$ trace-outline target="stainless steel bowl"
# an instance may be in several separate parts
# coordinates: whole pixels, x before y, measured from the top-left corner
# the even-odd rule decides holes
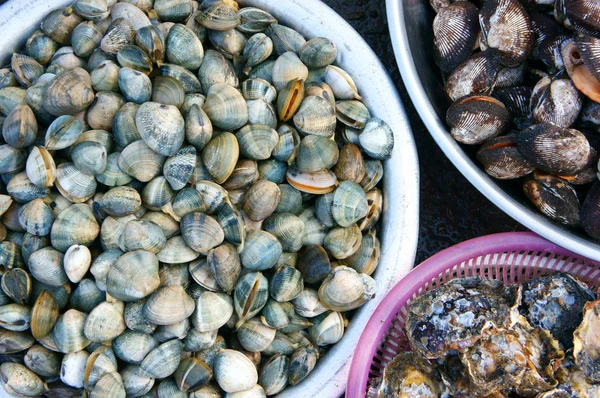
[[[461,173],[484,195],[507,214],[525,226],[546,238],[572,251],[596,260],[600,260],[600,245],[584,234],[556,224],[539,213],[530,205],[524,196],[520,185],[491,179],[474,160],[474,151],[469,153],[455,141],[449,132],[445,123],[445,116],[449,103],[444,92],[440,73],[433,59],[433,43],[432,22],[435,14],[428,0],[386,0],[388,22],[396,59],[406,88],[421,118],[436,142]]]
[[[343,339],[330,350],[307,379],[298,385],[287,389],[281,396],[286,397],[333,397],[343,395],[352,355],[364,327],[379,303],[399,280],[413,268],[418,234],[419,175],[416,149],[405,111],[392,82],[377,57],[356,31],[331,9],[318,0],[238,0],[241,6],[257,6],[269,11],[283,23],[295,29],[308,38],[321,36],[329,38],[337,44],[339,51],[337,63],[353,76],[366,103],[374,115],[386,120],[395,133],[395,150],[392,158],[385,162],[384,190],[385,204],[382,229],[381,262],[374,276],[377,282],[377,297],[355,312]],[[0,60],[7,64],[12,53],[21,49],[29,35],[38,27],[41,20],[50,10],[70,4],[73,0],[10,0],[0,7]]]

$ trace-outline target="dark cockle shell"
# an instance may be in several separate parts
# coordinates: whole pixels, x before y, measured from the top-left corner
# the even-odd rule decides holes
[[[483,165],[486,172],[491,176],[498,179],[514,179],[522,177],[533,172],[535,167],[517,150],[517,139],[515,133],[503,136],[497,137],[487,140],[477,153],[477,160]]]
[[[581,207],[581,224],[587,233],[595,239],[600,241],[600,182],[596,182],[589,191]]]
[[[445,86],[445,91],[452,101],[454,101],[466,95],[477,93],[481,93],[490,91],[495,81],[501,66],[500,63],[500,53],[494,49],[488,49],[488,50],[477,53],[461,63],[452,71],[447,80]]]
[[[530,103],[532,92],[532,87],[528,86],[515,86],[494,91],[494,97],[501,101],[512,116],[514,124],[519,128],[526,128],[531,124]]]
[[[580,52],[583,62],[597,80],[600,80],[600,38],[580,35],[575,41],[576,45]],[[600,5],[597,16],[600,20]]]
[[[561,47],[562,43],[570,38],[570,35],[566,29],[562,28],[552,16],[534,11],[530,16],[536,39],[532,55],[532,59],[539,60],[545,64],[549,72],[553,73],[563,68],[564,66],[561,53]]]
[[[579,130],[563,128],[546,123],[541,123],[529,127],[518,135],[518,148],[525,157],[539,169],[557,175],[574,175],[587,167],[590,159],[591,148],[587,139]]]
[[[485,331],[495,327],[502,328],[510,328],[516,321],[517,312],[515,307],[520,301],[520,286],[504,286],[502,282],[473,277],[469,278],[452,280],[439,288],[426,292],[411,302],[405,324],[406,334],[412,348],[428,358],[433,359],[444,356],[452,351],[462,352],[478,340]]]
[[[510,115],[503,104],[495,98],[481,95],[472,95],[463,98],[457,101],[448,109],[447,116],[447,121],[451,128],[451,135],[458,141],[465,144],[478,144],[489,138],[494,137],[504,132],[510,120]]]
[[[566,27],[586,35],[592,35],[600,38],[600,3],[596,0],[556,0],[555,7],[555,18]]]
[[[498,74],[494,83],[494,90],[511,87],[523,85],[527,77],[528,66],[529,65],[525,62],[521,64],[514,67],[505,67],[501,68]]]
[[[461,1],[441,9],[435,18],[433,23],[434,41],[434,58],[436,63],[443,72],[451,72],[457,65],[468,57],[471,53],[479,32],[478,11],[476,7],[471,3],[467,1]]]
[[[550,123],[562,127],[567,128],[573,125],[578,117],[583,105],[583,97],[570,79],[544,77],[537,83],[532,92],[531,103],[532,123]]]
[[[580,123],[580,127],[590,129],[594,132],[600,133],[600,103],[589,101],[584,105],[581,114]]]
[[[523,284],[522,303],[520,307],[521,314],[525,316],[530,324],[534,327],[549,330],[561,343],[565,349],[572,348],[573,332],[581,322],[583,308],[586,302],[595,299],[595,295],[587,286],[570,275],[565,273],[555,273],[555,274],[534,279]]]
[[[480,22],[485,43],[487,47],[498,49],[502,55],[501,59],[502,63],[508,66],[515,66],[521,63],[532,54],[535,41],[535,36],[531,21],[525,9],[518,0],[486,0],[480,13]]]
[[[577,194],[569,182],[561,178],[548,174],[542,172],[536,171],[530,179],[524,182],[523,189],[526,196],[543,214],[560,223],[567,225],[575,226],[579,224],[580,220],[579,216],[580,206]]]
[[[597,71],[593,72],[588,65],[599,64],[594,61],[593,53],[597,51],[600,45],[593,45],[595,40],[592,38],[586,39],[584,38],[577,41],[571,40],[563,44],[562,55],[565,68],[577,89],[583,94],[595,102],[600,102],[600,81],[596,75],[600,72]]]

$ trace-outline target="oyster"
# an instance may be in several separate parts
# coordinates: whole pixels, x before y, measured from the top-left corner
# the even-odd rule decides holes
[[[520,309],[521,314],[525,316],[530,324],[534,327],[549,330],[558,341],[567,349],[572,347],[573,333],[582,320],[582,311],[586,302],[595,299],[595,294],[584,284],[568,274],[560,272],[551,275],[533,279],[523,284],[522,301]]]
[[[585,304],[583,312],[583,320],[573,335],[573,354],[575,362],[592,381],[596,383],[600,382],[600,300],[598,301],[591,301]]]
[[[480,339],[483,334],[490,329],[499,328],[509,329],[516,321],[521,297],[521,288],[517,286],[504,286],[501,282],[474,277],[453,280],[437,289],[429,291],[418,297],[410,304],[405,326],[408,339],[411,347],[430,359],[442,357],[452,350],[463,352]]]

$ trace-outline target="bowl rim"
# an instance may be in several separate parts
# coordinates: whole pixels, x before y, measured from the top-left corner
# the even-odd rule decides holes
[[[395,147],[392,157],[384,162],[385,173],[383,178],[384,210],[382,217],[381,250],[381,261],[373,276],[377,282],[377,296],[355,312],[342,341],[334,346],[319,363],[317,368],[298,386],[289,387],[279,396],[290,397],[340,396],[344,393],[351,358],[358,340],[373,311],[391,288],[413,268],[418,238],[419,192],[419,170],[416,146],[404,107],[393,83],[379,59],[362,37],[338,14],[319,0],[238,0],[241,6],[257,6],[269,11],[287,25],[297,30],[308,38],[321,36],[329,38],[338,44],[338,56],[337,63],[353,76],[360,92],[373,114],[386,121],[394,131]],[[73,0],[9,0],[0,6],[0,25],[4,31],[0,38],[0,59],[6,61],[9,55],[22,48],[28,36],[39,27],[39,23],[47,13],[54,9],[70,5]]]
[[[579,260],[599,268],[600,263],[564,248],[544,238],[533,232],[506,232],[487,235],[465,241],[440,251],[418,265],[395,286],[374,312],[371,319],[363,331],[352,362],[347,387],[347,398],[354,398],[364,397],[368,382],[370,365],[377,351],[381,345],[383,337],[392,324],[400,309],[399,303],[405,303],[426,284],[439,277],[439,275],[448,272],[452,266],[478,257],[500,253],[521,251],[537,253],[548,253]],[[368,361],[369,369],[364,368]],[[535,263],[528,266],[536,267]]]
[[[410,48],[408,39],[405,15],[405,0],[386,0],[386,7],[389,30],[396,59],[405,85],[409,95],[420,117],[431,135],[447,157],[461,173],[477,189],[494,204],[508,215],[526,227],[549,240],[574,252],[600,262],[600,244],[570,231],[553,222],[549,219],[533,210],[509,195],[470,158],[448,132],[446,125],[438,116],[427,95],[418,74]]]

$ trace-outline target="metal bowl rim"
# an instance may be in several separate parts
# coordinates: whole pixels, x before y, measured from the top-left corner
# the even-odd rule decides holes
[[[545,217],[524,205],[503,190],[469,157],[452,137],[448,131],[445,124],[437,115],[427,95],[424,87],[418,75],[408,40],[405,16],[404,0],[386,0],[386,9],[390,34],[395,55],[404,83],[414,105],[429,132],[446,156],[463,175],[484,195],[493,203],[511,217],[528,228],[549,240],[569,250],[600,262],[600,244],[569,231],[555,224]]]

